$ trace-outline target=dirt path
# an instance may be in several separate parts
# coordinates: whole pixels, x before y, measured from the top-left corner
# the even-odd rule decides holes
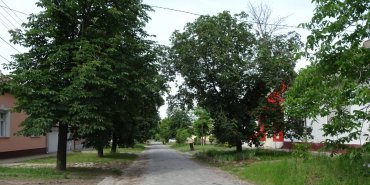
[[[105,178],[99,185],[248,185],[248,184],[237,179],[235,177],[215,168],[202,165],[191,160],[187,157],[172,149],[170,149],[166,146],[159,144],[151,144],[147,150],[143,152],[143,155],[131,168],[127,169],[127,173],[120,178],[116,179],[112,177]]]

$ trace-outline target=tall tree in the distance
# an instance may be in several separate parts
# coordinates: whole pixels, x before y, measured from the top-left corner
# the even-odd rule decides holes
[[[248,22],[248,16],[244,13],[233,16],[226,12],[222,12],[215,16],[201,16],[192,23],[188,23],[183,32],[175,31],[172,37],[172,43],[170,63],[176,72],[184,78],[184,84],[180,86],[179,97],[191,104],[194,99],[209,112],[214,120],[214,136],[221,142],[227,142],[237,147],[238,152],[242,150],[242,142],[258,144],[258,138],[255,134],[258,130],[255,121],[259,119],[256,110],[269,92],[283,83],[289,84],[294,74],[294,67],[301,44],[299,37],[295,32],[284,35],[272,35],[267,38],[256,34]],[[263,123],[268,126],[274,123]]]

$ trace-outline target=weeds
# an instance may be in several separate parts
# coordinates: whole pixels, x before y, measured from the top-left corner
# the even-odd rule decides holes
[[[334,157],[330,157],[323,154],[313,155],[308,152],[303,145],[300,151],[294,152],[288,152],[268,150],[259,149],[251,150],[245,150],[239,153],[235,151],[220,151],[216,149],[208,150],[196,153],[196,157],[204,161],[214,164],[242,178],[260,185],[274,185],[297,184],[309,184],[322,185],[326,184],[347,185],[359,185],[368,184],[370,181],[369,167],[363,164],[368,164],[368,154],[364,157],[349,155],[343,155]],[[355,158],[357,160],[349,159],[349,157]]]

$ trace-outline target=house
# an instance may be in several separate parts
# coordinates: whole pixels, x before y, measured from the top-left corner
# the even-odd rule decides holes
[[[260,132],[264,136],[260,138],[260,141],[262,145],[262,147],[267,148],[272,148],[276,149],[278,148],[282,148],[284,143],[284,133],[280,131],[280,132],[272,134],[272,137],[268,137],[265,131],[264,125],[263,123],[265,119],[264,118],[268,117],[270,111],[279,111],[278,108],[282,111],[281,107],[281,103],[284,102],[283,94],[286,90],[286,86],[283,82],[280,89],[275,89],[267,95],[266,100],[266,105],[264,106],[264,110],[265,114],[261,116],[257,122],[256,123],[259,127],[260,128]]]
[[[5,93],[0,96],[0,159],[17,157],[40,154],[53,153],[57,151],[58,137],[58,127],[53,127],[51,131],[46,136],[28,137],[20,136],[15,134],[21,129],[21,123],[25,120],[27,116],[25,113],[11,112],[11,109],[14,107],[16,99],[9,93]],[[82,150],[83,146],[81,141],[76,141],[68,141],[67,146],[67,150]]]
[[[11,112],[11,108],[14,107],[15,102],[15,98],[9,93],[5,93],[0,96],[0,159],[14,157],[47,153],[47,137],[43,136],[37,137],[28,137],[13,135],[20,130],[20,123],[28,116],[22,112],[21,113]]]
[[[341,137],[348,135],[349,134],[344,134],[334,137],[324,136],[323,125],[329,124],[335,112],[327,116],[323,117],[317,117],[314,119],[305,119],[306,126],[312,129],[311,135],[313,136],[306,141],[311,144],[311,150],[317,150],[323,147],[326,139],[334,140]],[[255,123],[260,127],[260,131],[263,135],[260,139],[263,148],[270,148],[277,149],[281,148],[286,149],[292,149],[295,142],[303,142],[296,139],[291,140],[284,137],[284,133],[282,132],[276,133],[271,136],[273,137],[268,137],[264,129],[263,121],[260,119]],[[363,145],[370,134],[370,123],[365,120],[362,124],[360,131],[361,135],[358,139],[345,143],[345,144],[352,147],[359,147]],[[266,101],[271,105],[276,104],[274,105],[281,104],[284,100],[282,95],[286,89],[286,86],[283,84],[280,90],[274,90],[266,97]],[[357,110],[364,109],[365,106],[352,105],[345,108],[347,112],[352,113]],[[265,111],[270,111],[268,105]]]
[[[311,135],[314,137],[307,140],[309,141],[307,142],[311,143],[311,149],[313,150],[317,150],[324,146],[324,143],[326,139],[330,139],[334,140],[337,138],[343,137],[348,135],[349,134],[345,134],[339,135],[334,137],[324,136],[323,127],[324,124],[329,124],[333,116],[334,116],[333,113],[323,117],[319,116],[314,119],[306,119],[306,127],[311,127],[312,131]],[[359,147],[363,145],[365,143],[369,141],[366,141],[366,140],[370,134],[370,123],[366,121],[365,120],[362,124],[360,132],[361,134],[359,138],[346,143],[345,144],[352,147]],[[293,141],[286,139],[285,138],[283,148],[287,149],[291,149],[294,142],[302,142],[298,140],[293,140]],[[352,105],[345,108],[349,113],[353,113],[354,111],[359,110],[365,107],[365,106]]]

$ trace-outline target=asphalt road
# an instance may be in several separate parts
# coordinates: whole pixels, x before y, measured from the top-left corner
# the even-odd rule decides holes
[[[190,159],[186,156],[172,149],[167,146],[159,144],[151,144],[148,150],[144,151],[144,155],[146,156],[147,162],[144,169],[140,179],[137,184],[140,185],[247,185],[246,183],[242,182],[234,177],[218,169],[200,164]]]
[[[107,177],[97,184],[100,185],[252,185],[241,181],[235,177],[219,169],[201,164],[196,162],[191,159],[190,155],[186,155],[178,152],[166,146],[159,143],[153,143],[140,155],[140,159],[134,162],[129,168],[125,169],[123,175],[116,177]]]

